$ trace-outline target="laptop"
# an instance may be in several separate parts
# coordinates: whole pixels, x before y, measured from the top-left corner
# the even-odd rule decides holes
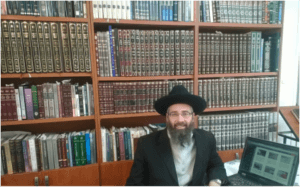
[[[239,169],[238,174],[233,175],[228,178],[232,186],[258,186],[256,185],[265,186],[293,186],[295,181],[296,176],[299,163],[299,148],[283,144],[268,141],[250,137],[247,137],[244,150]]]

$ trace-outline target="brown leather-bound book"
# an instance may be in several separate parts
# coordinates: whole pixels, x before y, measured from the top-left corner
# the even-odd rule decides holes
[[[170,50],[169,48],[170,54],[170,73],[171,77],[173,75],[175,75],[175,32],[176,31],[172,30],[170,32]]]
[[[72,64],[71,51],[70,40],[69,27],[68,23],[60,23],[60,31],[59,31],[61,35],[61,42],[62,46],[63,60],[64,64],[63,62],[65,72],[72,72]],[[76,29],[74,28],[73,28],[74,30]],[[73,45],[72,47],[74,47]],[[78,69],[77,70],[78,72]]]
[[[8,121],[12,121],[13,120],[13,116],[12,101],[11,102],[12,97],[11,99],[10,88],[8,87],[3,87],[2,89],[4,90],[4,94],[6,98],[5,100],[6,104],[7,118]]]
[[[43,95],[43,89],[42,85],[37,85],[37,93],[38,97],[39,111],[39,117],[42,119],[46,118],[45,117],[44,100]]]
[[[159,61],[159,32],[160,31],[156,30],[154,32],[154,76],[159,76],[160,73],[159,72],[160,67],[158,66],[160,66]]]
[[[63,167],[68,167],[67,155],[66,140],[66,136],[67,135],[63,134],[61,136],[61,141],[62,157],[62,161]]]
[[[210,63],[209,67],[210,65],[209,71],[211,74],[215,73],[215,35],[217,34],[213,33],[210,33],[211,42],[210,45]]]
[[[16,150],[15,141],[18,136],[21,136],[19,135],[15,135],[15,136],[9,139],[9,146],[11,157],[12,169],[14,174],[17,173],[18,173],[19,169],[18,171],[17,157]]]
[[[203,74],[207,74],[206,69],[207,71],[207,63],[206,59],[207,51],[207,33],[202,33],[202,60],[201,69],[202,69],[201,73]]]
[[[18,169],[18,173],[22,173],[25,172],[24,157],[23,157],[22,140],[27,136],[25,135],[20,135],[19,137],[14,140],[15,147],[16,151],[16,160]]]
[[[164,31],[160,30],[159,33],[159,75],[162,76],[164,75],[165,71],[165,55],[164,44],[165,36],[164,38],[165,34]]]
[[[145,76],[150,76],[150,32],[151,31],[147,30],[145,32]]]
[[[125,82],[121,82],[120,85],[121,83],[121,91],[122,89],[121,93],[122,93],[120,97],[121,101],[121,105],[120,110],[121,113],[127,113],[127,88],[128,90],[127,85],[129,83]]]
[[[6,100],[6,96],[4,90],[5,87],[1,87],[1,121],[7,121],[7,115]]]
[[[189,31],[190,39],[190,43],[189,41],[190,47],[190,54],[189,52],[190,58],[190,62],[189,60],[190,66],[190,73],[188,74],[193,75],[194,73],[194,31]]]
[[[118,31],[118,39],[119,49],[118,47],[119,51],[119,56],[120,68],[121,68],[120,70],[121,76],[125,76],[125,68],[126,64],[125,66],[124,51],[124,44],[123,35],[123,31],[124,30],[120,29]]]
[[[132,76],[137,76],[137,64],[136,53],[136,49],[135,36],[136,38],[135,30],[133,29],[131,31],[130,29],[130,34],[131,42],[130,40],[131,48],[130,46],[131,53],[129,54],[131,54],[130,58],[132,67],[131,70],[132,68]]]
[[[16,100],[15,95],[15,91],[13,86],[9,86],[10,95],[11,99],[12,115],[13,120],[18,120],[17,111]]]
[[[129,55],[130,37],[129,30],[123,30],[123,48],[124,54],[125,70],[125,76],[130,76],[131,72],[130,69],[131,65],[130,67]]]
[[[124,139],[124,132],[119,132],[119,139],[120,153],[120,160],[125,160],[125,154]]]
[[[190,37],[189,32],[187,29],[185,32],[185,64],[186,62],[185,68],[186,66],[185,70],[186,74],[185,72],[186,75],[190,74]]]
[[[141,104],[140,102],[141,106],[141,112],[146,112],[146,82],[141,82]]]
[[[35,138],[35,143],[36,153],[37,163],[37,167],[38,171],[42,171],[42,166],[41,153],[40,144],[40,140],[39,138],[41,135],[42,134],[38,135],[39,136]]]
[[[99,82],[98,85],[98,92],[99,102],[99,106],[100,114],[103,115],[105,114],[104,109],[104,84],[106,83],[102,82]]]
[[[71,85],[69,84],[62,84],[62,102],[63,100],[62,115],[64,117],[71,117],[73,116],[72,107],[71,89]]]
[[[132,85],[132,113],[137,113],[137,103],[136,105],[137,101],[137,82],[133,82]]]
[[[149,57],[150,71],[150,75],[148,76],[155,76],[155,70],[154,55],[154,32],[155,31],[151,30],[149,32]]]
[[[170,31],[164,31],[164,49],[165,53],[164,57],[165,65],[165,70],[164,74],[165,76],[169,76],[170,74]]]
[[[146,82],[145,89],[146,92],[145,93],[146,98],[145,103],[145,112],[150,112],[151,108],[150,101],[150,92],[151,82]]]
[[[59,135],[57,139],[57,143],[58,157],[59,168],[63,168],[64,167],[63,162],[63,153],[62,149],[63,151],[62,144],[62,138],[61,136],[63,135]]]
[[[140,30],[140,60],[141,68],[141,72],[140,76],[145,76],[146,74],[146,70],[145,55],[145,30]]]

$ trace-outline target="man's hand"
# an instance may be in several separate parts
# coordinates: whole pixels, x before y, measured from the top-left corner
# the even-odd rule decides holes
[[[218,184],[218,183],[214,181],[210,181],[208,186],[220,186],[220,184]]]

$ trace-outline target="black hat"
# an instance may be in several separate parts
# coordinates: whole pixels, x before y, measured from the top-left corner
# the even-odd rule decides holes
[[[154,107],[158,113],[159,113],[164,116],[166,115],[167,110],[169,107],[170,106],[174,104],[182,103],[190,105],[193,109],[194,113],[197,115],[201,113],[206,107],[206,103],[205,100],[200,97],[189,93],[184,86],[180,85],[176,86],[175,86],[169,94],[169,95],[163,97],[159,99],[155,102]]]

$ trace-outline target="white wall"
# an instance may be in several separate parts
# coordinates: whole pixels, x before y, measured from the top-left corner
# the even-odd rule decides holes
[[[285,2],[285,6],[283,27],[282,44],[281,69],[280,94],[279,102],[279,106],[295,106],[297,101],[297,89],[299,89],[297,86],[297,79],[299,79],[299,68],[300,46],[300,34],[299,30],[300,26],[299,21],[300,23],[300,3],[295,0],[293,1],[289,0]],[[284,131],[288,131],[289,129],[284,121],[279,114],[279,126],[278,131],[280,132]],[[278,139],[280,143],[283,139]]]

